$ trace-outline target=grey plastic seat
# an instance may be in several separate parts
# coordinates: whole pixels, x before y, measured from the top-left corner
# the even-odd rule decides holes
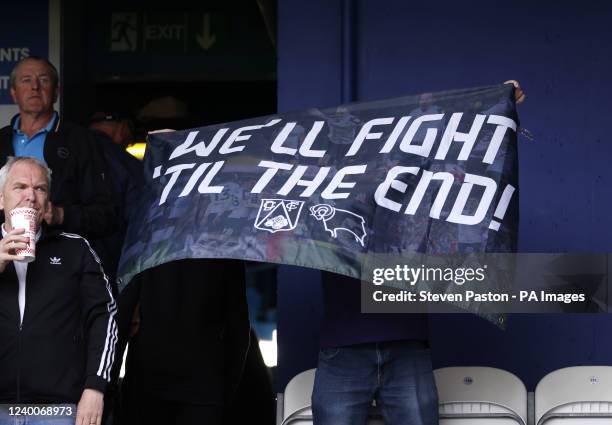
[[[277,423],[280,419],[280,424],[285,425],[291,424],[294,425],[303,425],[312,424],[311,397],[314,384],[314,378],[316,369],[310,369],[300,373],[290,380],[285,389],[284,393],[277,404],[282,411],[280,417],[277,413]]]
[[[434,370],[438,392],[439,404],[439,425],[527,425],[528,394],[522,381],[512,373],[499,369],[487,367],[450,367]]]
[[[538,383],[535,393],[535,416],[537,425],[612,425],[612,366],[577,366],[557,370],[547,375]]]

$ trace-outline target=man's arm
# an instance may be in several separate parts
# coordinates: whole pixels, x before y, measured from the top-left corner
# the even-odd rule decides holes
[[[59,189],[60,202],[53,204],[49,214],[45,216],[46,222],[50,225],[59,227],[68,232],[77,233],[89,238],[95,238],[112,234],[118,227],[118,207],[114,201],[106,164],[104,157],[91,132],[83,128],[73,127],[64,136],[78,141],[71,147],[75,150],[70,154],[78,156],[72,160],[72,170],[66,170],[69,178],[74,179],[70,189]],[[53,185],[63,183],[55,181]]]
[[[77,412],[75,425],[101,425],[104,402],[104,397],[103,393],[97,390],[89,389],[85,389],[77,406]]]
[[[118,341],[115,348],[116,353],[115,356],[116,360],[113,365],[111,375],[112,386],[116,387],[118,382],[124,353],[130,338],[137,333],[140,319],[139,309],[140,289],[142,278],[142,274],[138,274],[133,279],[118,296],[117,322],[118,328]]]
[[[86,246],[83,255],[83,260],[81,282],[81,306],[83,317],[83,321],[87,344],[86,374],[84,382],[84,391],[77,409],[77,425],[79,417],[93,419],[82,423],[87,424],[101,421],[103,402],[103,395],[111,378],[111,372],[115,357],[115,347],[117,339],[117,325],[115,319],[117,307],[111,291],[111,286],[103,271],[98,258],[86,240],[82,239]]]

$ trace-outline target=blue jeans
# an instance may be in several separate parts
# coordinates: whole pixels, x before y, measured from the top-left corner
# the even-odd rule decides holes
[[[74,425],[76,420],[76,404],[46,405],[44,407],[53,409],[53,407],[64,408],[58,411],[65,414],[61,415],[57,414],[54,415],[50,414],[46,415],[42,414],[34,415],[15,415],[15,408],[11,409],[9,404],[0,405],[0,425]],[[43,405],[37,405],[35,406],[43,407]],[[22,407],[27,405],[18,405]]]
[[[376,400],[383,416],[385,425],[438,425],[438,402],[429,349],[414,341],[390,341],[392,342],[372,343],[342,347],[321,349],[312,398],[313,419],[315,425],[365,425],[372,400]]]

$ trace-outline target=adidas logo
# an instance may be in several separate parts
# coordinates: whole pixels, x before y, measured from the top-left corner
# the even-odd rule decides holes
[[[61,265],[61,258],[57,257],[50,257],[50,264],[55,265]]]

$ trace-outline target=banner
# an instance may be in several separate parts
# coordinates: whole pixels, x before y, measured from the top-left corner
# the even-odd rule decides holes
[[[418,252],[426,254],[484,252],[512,252],[516,250],[518,218],[518,184],[516,134],[518,123],[511,84],[424,94],[380,101],[356,103],[323,110],[314,109],[186,130],[151,135],[145,157],[146,188],[141,199],[140,216],[130,224],[119,270],[121,290],[138,272],[170,261],[189,258],[232,258],[310,267],[361,278],[363,265],[382,253],[397,256]]]

